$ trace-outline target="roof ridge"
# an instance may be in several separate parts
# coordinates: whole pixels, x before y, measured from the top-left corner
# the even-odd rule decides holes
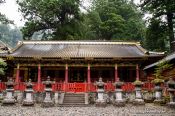
[[[10,54],[11,53],[15,51],[20,48],[23,44],[23,42],[22,41],[18,41],[17,46],[14,48],[10,50]]]
[[[8,49],[12,49],[12,48],[9,44],[4,42],[1,40],[0,39],[0,44],[2,44],[4,46],[10,48]]]
[[[94,45],[99,44],[109,45],[110,44],[112,45],[115,44],[113,45],[117,44],[132,45],[140,45],[140,42],[125,42],[111,41],[81,41],[83,40],[77,41],[43,41],[37,40],[34,40],[30,41],[19,41],[22,42],[24,44],[96,44]]]
[[[145,49],[140,45],[136,45],[139,50],[140,50],[145,54],[149,54],[149,51]]]

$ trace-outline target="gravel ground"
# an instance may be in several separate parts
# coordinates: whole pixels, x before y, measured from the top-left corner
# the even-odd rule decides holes
[[[10,106],[0,106],[0,116],[175,116],[175,109],[171,109],[167,107],[163,106],[159,106],[151,104],[147,104],[144,106],[135,106],[128,104],[124,107],[115,107],[111,105],[104,108],[92,106],[86,107],[61,107],[43,108],[39,106],[41,105],[35,105],[35,107],[26,107],[18,105]]]

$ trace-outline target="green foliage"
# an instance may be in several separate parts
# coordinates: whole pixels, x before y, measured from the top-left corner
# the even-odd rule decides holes
[[[57,39],[61,40],[66,39],[77,39],[81,38],[82,34],[82,22],[83,20],[82,15],[80,12],[80,0],[17,0],[17,2],[20,8],[19,9],[22,13],[24,17],[26,20],[25,26],[23,27],[22,31],[24,35],[24,39],[28,38],[30,39],[34,32],[42,31],[44,34],[46,40],[48,36],[49,37],[53,39]]]
[[[175,0],[141,0],[142,2],[141,6],[143,11],[153,15],[153,16],[150,18],[154,20],[158,19],[162,19],[161,21],[166,23],[166,25],[165,25],[168,31],[164,32],[162,32],[160,28],[158,28],[162,35],[166,34],[169,38],[170,47],[172,50],[173,46],[171,43],[173,40],[174,42],[173,26],[173,19],[175,19],[175,17],[173,17],[173,13],[175,13]],[[163,17],[166,17],[167,21],[164,20]],[[157,38],[158,38],[160,34],[159,33]],[[151,32],[154,34],[154,31]],[[155,39],[153,38],[155,37],[151,38],[151,39]]]
[[[5,69],[7,65],[5,61],[4,63],[4,60],[0,58],[0,75],[4,75],[5,74],[4,69]]]
[[[135,80],[133,84],[136,85],[143,85],[143,84],[140,80],[136,80],[136,82]]]
[[[7,18],[4,14],[0,13],[0,25],[1,23],[4,24],[9,24],[9,23],[13,24],[13,21],[12,21],[8,19]],[[5,0],[0,0],[0,5],[6,2],[5,1]]]
[[[169,51],[168,47],[167,46],[167,40],[166,42],[167,37],[166,36],[167,28],[165,23],[162,23],[160,19],[152,19],[150,22],[149,26],[147,27],[146,34],[144,42],[145,49],[146,47],[148,50],[155,51]]]
[[[4,24],[0,24],[0,40],[9,45],[12,47],[15,47],[16,43],[17,45],[18,40],[22,40],[22,34],[19,29],[15,27],[13,30],[9,25]]]
[[[124,23],[124,20],[121,16],[114,13],[111,13],[106,16],[106,20],[102,22],[99,29],[100,29],[102,38],[104,39],[111,40],[115,34],[119,34],[123,32],[124,30],[124,25],[125,27]]]
[[[146,12],[152,13],[154,16],[155,17],[161,17],[163,15],[167,15],[167,13],[173,13],[175,10],[175,1],[173,0],[141,0],[142,4],[141,5],[143,10]]]
[[[152,81],[152,82],[156,84],[161,83],[165,82],[164,81],[164,79],[161,79],[157,78]]]
[[[164,79],[163,72],[167,70],[170,70],[171,69],[173,65],[168,63],[167,61],[163,61],[165,62],[160,62],[155,69],[155,73],[154,74],[158,82],[160,79]]]
[[[142,16],[140,12],[137,8],[135,4],[133,2],[129,2],[129,0],[93,0],[92,2],[92,6],[90,12],[88,12],[86,20],[87,33],[89,34],[90,32],[90,36],[94,38],[92,39],[96,39],[119,40],[132,40],[139,41],[143,40],[144,36],[144,23],[142,19]]]
[[[104,39],[111,40],[115,39],[130,40],[135,40],[139,41],[144,39],[144,23],[142,20],[142,16],[140,12],[134,3],[127,0],[93,0],[90,9],[89,8],[85,14],[80,11],[81,4],[80,0],[22,0],[18,0],[17,2],[24,17],[27,20],[24,27],[23,27],[22,31],[24,35],[24,39],[30,39],[34,33],[34,39],[37,39],[37,37],[47,40],[53,39],[56,40],[64,40],[71,39],[69,40],[82,39]]]

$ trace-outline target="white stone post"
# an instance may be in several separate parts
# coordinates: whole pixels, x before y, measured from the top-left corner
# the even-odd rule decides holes
[[[34,93],[33,89],[33,85],[31,81],[31,80],[30,78],[28,83],[26,83],[26,90],[24,91],[25,97],[22,103],[24,106],[30,106],[34,105],[34,98],[33,91]]]
[[[6,95],[2,102],[4,104],[2,105],[15,104],[16,101],[14,97],[14,85],[15,85],[12,79],[13,78],[9,78],[7,83],[6,84]]]
[[[45,85],[45,95],[44,100],[42,104],[43,107],[50,107],[54,106],[53,98],[51,97],[52,91],[52,83],[54,83],[50,81],[50,77],[48,76],[46,81],[42,83],[46,84]]]
[[[162,103],[163,102],[162,95],[162,87],[161,89],[160,84],[156,84],[155,87],[154,91],[155,89],[155,98],[154,103]]]
[[[167,83],[168,85],[168,90],[170,98],[170,102],[168,104],[169,106],[174,108],[175,106],[175,82],[171,77]]]
[[[125,100],[123,98],[123,92],[122,88],[123,82],[118,81],[113,84],[115,87],[115,98],[114,105],[117,106],[125,106]]]
[[[138,105],[144,105],[145,103],[143,99],[143,96],[141,90],[143,83],[142,82],[138,80],[138,77],[137,79],[134,83],[135,87],[135,98],[133,102],[133,104]]]
[[[105,107],[106,105],[106,100],[104,98],[104,91],[105,93],[104,88],[105,83],[103,82],[101,77],[100,77],[98,82],[96,82],[95,86],[96,84],[98,89],[97,90],[97,95],[96,106],[98,106]]]

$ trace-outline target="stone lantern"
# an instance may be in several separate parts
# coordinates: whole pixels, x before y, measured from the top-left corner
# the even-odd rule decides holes
[[[137,80],[134,82],[135,88],[135,98],[133,102],[133,104],[140,105],[144,105],[145,104],[143,98],[143,96],[141,90],[143,83],[141,81]]]
[[[105,107],[106,105],[106,100],[104,98],[104,91],[105,93],[104,88],[105,83],[103,82],[101,77],[100,77],[98,82],[95,83],[95,84],[97,87],[97,95],[96,106],[100,106]]]
[[[54,104],[52,94],[52,86],[53,82],[51,81],[50,80],[50,76],[48,76],[46,81],[42,83],[45,85],[45,91],[44,100],[42,104],[43,107],[50,107],[54,106]]]
[[[33,91],[34,93],[33,89],[33,85],[31,81],[31,79],[28,80],[30,81],[26,83],[26,90],[24,91],[25,97],[22,104],[25,106],[30,106],[34,105],[34,98]]]
[[[11,79],[13,78],[9,78],[7,82],[5,83],[6,85],[6,93],[5,97],[2,102],[4,104],[2,105],[15,104],[16,101],[14,97],[14,86],[15,84],[13,80]]]
[[[170,102],[167,104],[171,107],[175,107],[175,94],[174,96],[175,90],[175,82],[171,77],[167,83],[168,85],[168,90],[170,97]]]
[[[0,101],[4,100],[3,99],[3,92],[4,91],[0,90]],[[1,84],[1,79],[0,82]]]
[[[125,100],[123,98],[123,93],[122,86],[124,83],[120,81],[118,81],[112,84],[115,86],[115,98],[114,105],[117,106],[125,106]]]
[[[154,87],[155,94],[155,98],[154,103],[159,103],[157,104],[162,103],[163,103],[162,92],[163,89],[162,89],[161,85],[164,81],[161,79],[154,79],[153,81],[155,84],[155,89]]]

